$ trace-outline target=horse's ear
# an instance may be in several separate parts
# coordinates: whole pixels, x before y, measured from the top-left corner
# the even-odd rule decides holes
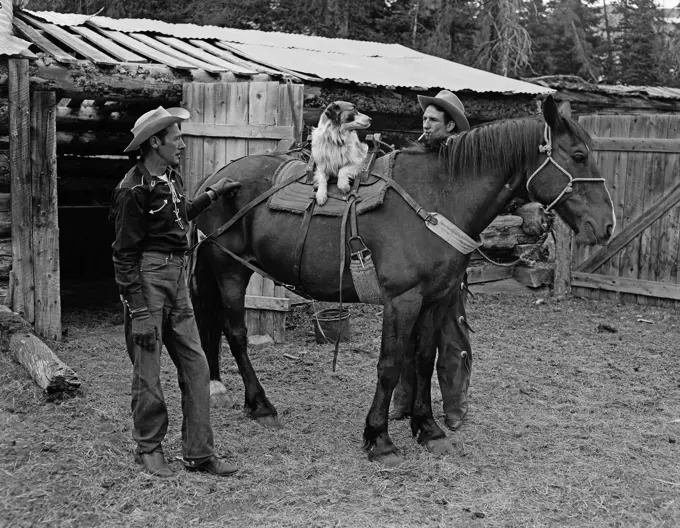
[[[561,116],[568,118],[571,118],[571,106],[569,102],[570,101],[564,101],[559,105],[558,110]]]
[[[553,129],[557,129],[560,124],[561,118],[559,111],[555,102],[552,95],[548,95],[543,104],[543,110],[544,118],[547,124]]]

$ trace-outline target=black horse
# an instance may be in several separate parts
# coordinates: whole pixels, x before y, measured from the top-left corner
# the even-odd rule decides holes
[[[551,96],[543,104],[543,115],[493,122],[457,135],[437,153],[413,147],[399,152],[394,160],[392,176],[423,209],[439,213],[475,240],[512,197],[528,192],[532,199],[551,205],[575,232],[578,240],[592,245],[609,241],[615,225],[611,198],[594,162],[588,133],[568,116],[561,114]],[[438,237],[397,193],[389,190],[382,206],[358,216],[358,229],[373,256],[384,304],[382,335],[376,390],[365,424],[364,439],[369,459],[392,463],[401,461],[388,432],[388,414],[391,397],[405,360],[414,356],[416,372],[411,426],[419,441],[435,451],[446,452],[449,442],[433,417],[429,393],[435,338],[441,351],[456,336],[444,330],[433,337],[445,316],[451,293],[459,287],[470,258]],[[223,332],[245,383],[245,409],[262,424],[278,425],[277,411],[267,398],[248,357],[244,297],[252,271],[220,250],[218,243],[286,284],[296,284],[319,301],[335,301],[339,296],[340,218],[313,216],[298,274],[293,271],[295,250],[302,216],[270,209],[263,201],[225,232],[198,247],[191,281],[194,306],[204,349],[210,364],[212,380],[219,381],[219,343]],[[242,158],[222,168],[200,185],[198,191],[225,176],[243,183],[237,197],[214,205],[197,220],[198,229],[207,234],[215,232],[245,205],[272,187],[272,174],[288,157],[281,155],[256,155]],[[347,267],[342,282],[343,300],[359,302]]]

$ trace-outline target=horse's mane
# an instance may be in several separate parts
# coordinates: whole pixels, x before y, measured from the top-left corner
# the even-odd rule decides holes
[[[539,154],[538,146],[543,144],[544,127],[545,123],[541,115],[527,117],[501,120],[484,124],[450,137],[437,148],[440,159],[444,162],[451,177],[466,171],[475,175],[512,167],[517,169],[537,165]],[[591,148],[592,141],[589,135],[575,120],[561,116],[568,132]],[[425,154],[433,151],[433,146],[413,144],[402,151],[417,154]]]

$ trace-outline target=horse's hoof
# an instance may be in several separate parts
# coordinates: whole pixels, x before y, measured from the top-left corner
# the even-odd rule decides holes
[[[403,420],[409,417],[410,413],[404,410],[400,409],[393,409],[389,414],[389,420]]]
[[[213,380],[210,383],[210,405],[214,408],[234,408],[236,404],[234,400],[230,395],[223,383],[219,381]]]
[[[425,442],[425,446],[429,452],[436,456],[443,456],[455,454],[455,449],[453,445],[449,439],[445,437]]]
[[[369,453],[369,460],[372,462],[376,462],[383,466],[387,468],[395,468],[400,466],[406,462],[405,458],[395,453],[389,453],[381,455],[373,455],[373,453]]]
[[[273,429],[280,429],[283,427],[277,416],[267,415],[269,416],[265,416],[257,417],[256,420],[259,424],[265,427]]]
[[[463,418],[445,418],[444,422],[447,428],[453,431],[455,431],[459,429],[463,424],[464,423]]]

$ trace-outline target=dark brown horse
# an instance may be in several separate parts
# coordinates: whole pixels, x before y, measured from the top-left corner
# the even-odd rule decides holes
[[[608,242],[614,228],[613,204],[591,154],[588,134],[566,115],[561,115],[551,96],[544,101],[543,115],[494,122],[457,135],[437,153],[415,148],[402,151],[395,158],[392,177],[426,210],[440,213],[475,240],[512,197],[528,191],[532,199],[551,205],[577,234],[577,240],[593,245]],[[436,451],[447,452],[445,434],[433,418],[429,392],[435,338],[441,350],[446,347],[447,331],[432,336],[443,319],[454,288],[458,288],[470,259],[433,233],[396,192],[388,191],[381,207],[358,216],[359,232],[372,252],[383,297],[384,311],[376,390],[367,418],[363,436],[369,459],[391,463],[401,461],[388,432],[388,414],[391,397],[406,358],[415,354],[416,377],[411,426],[419,441]],[[223,332],[245,383],[245,409],[262,424],[278,425],[277,411],[267,398],[248,358],[244,298],[251,271],[224,253],[217,244],[250,261],[285,284],[296,284],[319,301],[335,301],[339,296],[340,218],[314,215],[301,261],[300,281],[293,270],[293,258],[302,219],[300,215],[272,210],[263,201],[224,233],[198,247],[192,279],[192,293],[203,346],[209,360],[212,380],[219,380],[219,345]],[[232,162],[202,183],[198,191],[225,176],[243,183],[236,198],[216,203],[197,220],[197,226],[204,234],[214,233],[245,205],[272,186],[272,175],[287,157],[279,155],[253,155]],[[341,288],[344,301],[359,302],[347,267]],[[547,158],[546,141],[552,146],[552,158]]]

